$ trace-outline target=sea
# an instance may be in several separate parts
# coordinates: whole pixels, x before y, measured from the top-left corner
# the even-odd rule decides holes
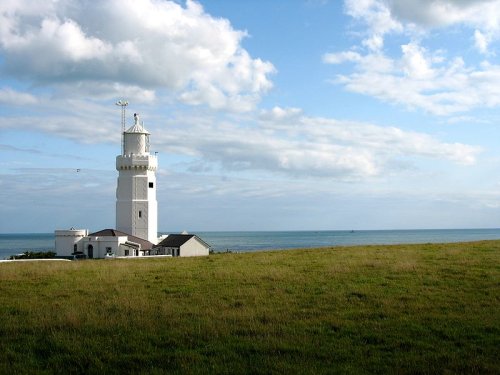
[[[383,244],[435,243],[454,242],[461,242],[500,239],[500,228],[488,229],[457,229],[405,230],[364,230],[342,231],[333,230],[329,231],[248,231],[212,232],[192,232],[209,244],[215,252],[246,252],[285,249],[300,248],[309,248],[337,246]],[[21,253],[25,251],[48,251],[54,249],[54,233],[18,233],[14,234],[0,234],[0,259],[4,259],[12,255]]]

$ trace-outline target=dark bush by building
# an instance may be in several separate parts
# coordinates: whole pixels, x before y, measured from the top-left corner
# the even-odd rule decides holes
[[[25,251],[24,253],[16,255],[12,255],[10,258],[11,260],[20,259],[41,259],[54,258],[56,255],[56,253],[52,251],[41,251],[37,252],[31,251]]]

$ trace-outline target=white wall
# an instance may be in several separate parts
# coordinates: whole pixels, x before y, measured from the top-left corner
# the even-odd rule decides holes
[[[121,231],[147,240],[153,243],[157,243],[157,218],[156,177],[155,173],[157,166],[157,156],[149,155],[142,156],[117,156],[116,163],[116,167],[119,172],[117,183],[116,198],[116,228]]]
[[[83,251],[81,241],[84,237],[88,235],[88,229],[71,229],[69,230],[55,230],[55,251],[58,256],[70,256],[74,251],[74,245],[77,244],[77,251]]]
[[[207,247],[199,241],[196,237],[193,237],[190,239],[180,247],[180,256],[184,257],[195,256],[208,256],[209,254],[209,248]]]
[[[123,247],[119,245],[124,243],[128,240],[127,236],[100,236],[96,237],[85,237],[82,241],[82,246],[84,254],[88,255],[88,248],[91,244],[93,248],[93,258],[105,258],[107,252],[106,248],[111,248],[110,251],[117,256],[125,256]],[[132,251],[130,251],[129,256],[133,256],[134,255]]]

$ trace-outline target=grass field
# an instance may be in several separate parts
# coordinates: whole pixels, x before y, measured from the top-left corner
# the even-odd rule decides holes
[[[200,258],[4,263],[0,264],[0,373],[95,373],[279,373],[283,374],[360,373],[500,373],[500,240],[471,243],[349,247],[236,254],[218,254]]]

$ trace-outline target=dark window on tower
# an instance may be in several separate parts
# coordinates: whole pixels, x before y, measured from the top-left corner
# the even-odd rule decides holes
[[[153,188],[154,187],[154,183],[153,182],[149,182],[149,188]]]
[[[142,216],[142,211],[139,211],[138,214],[139,218],[143,217]]]

